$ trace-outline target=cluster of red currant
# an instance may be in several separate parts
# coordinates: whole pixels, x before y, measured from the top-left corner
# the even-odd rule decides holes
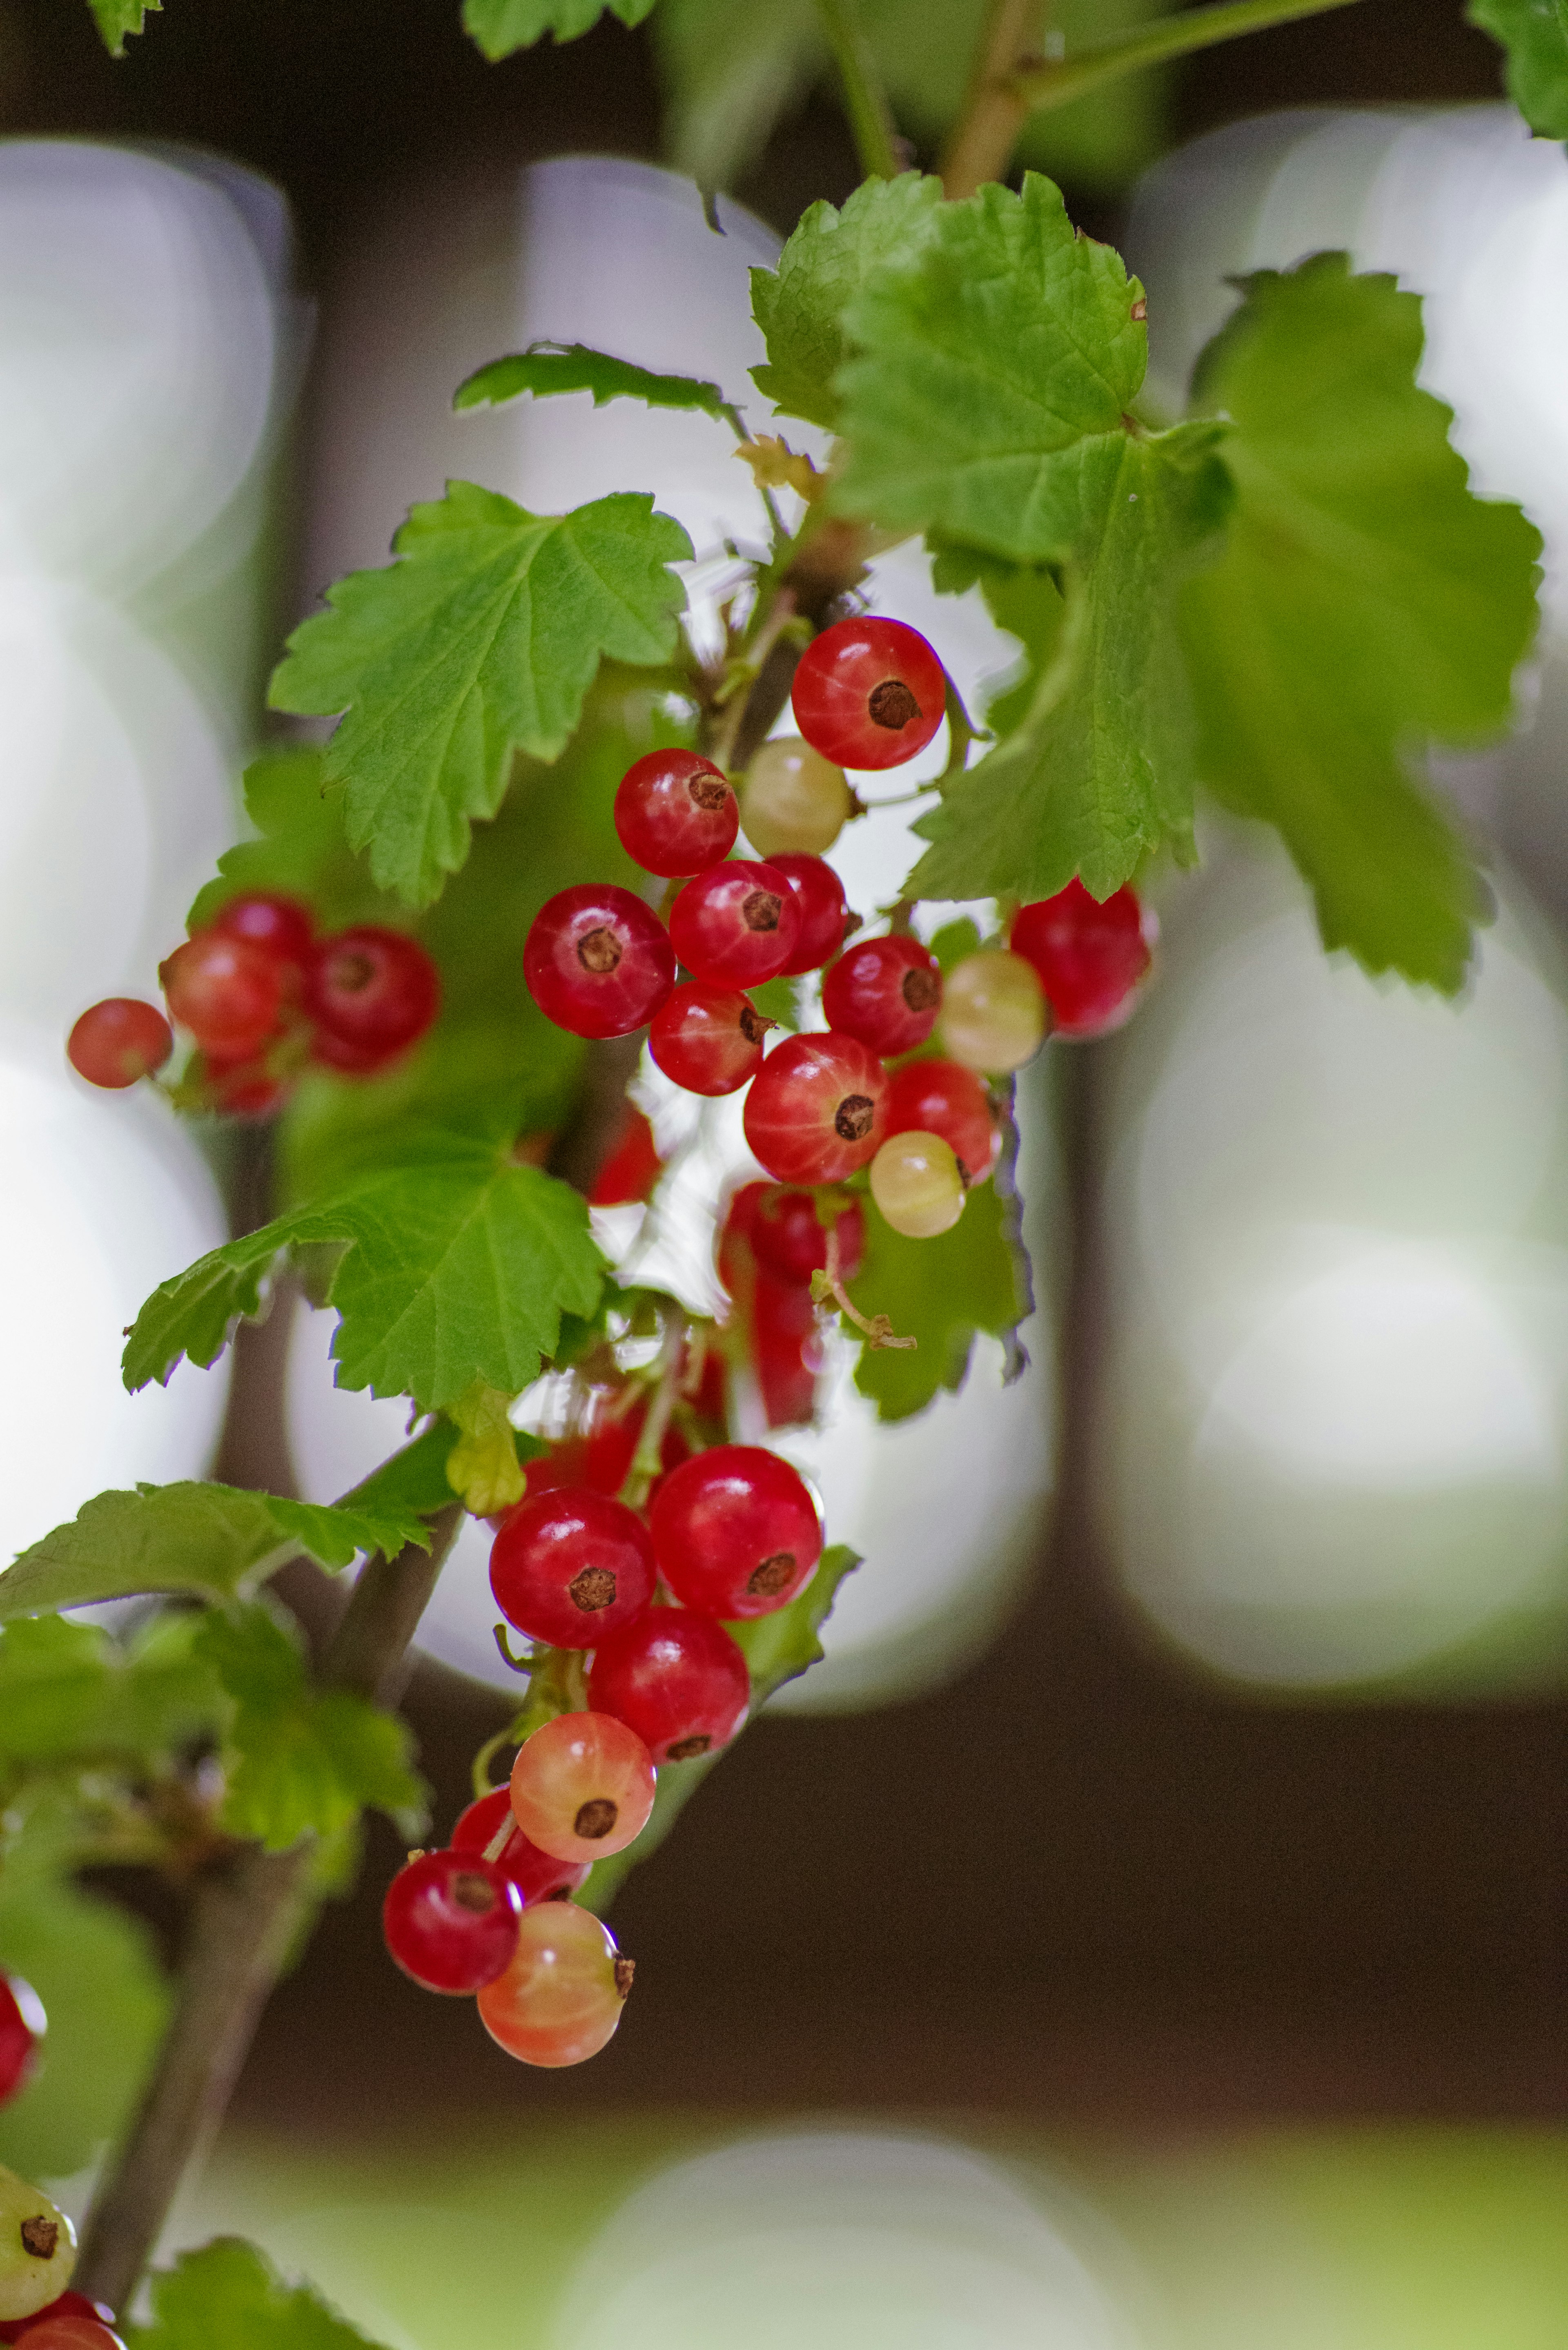
[[[124,2350],[119,2337],[112,2330],[111,2313],[75,2292],[59,2290],[71,2272],[76,2247],[68,2221],[39,2190],[10,2170],[0,2168],[0,2344],[26,2343],[30,2350]],[[0,1978],[0,2106],[9,2102],[26,2086],[36,2068],[39,2043],[47,2029],[47,2018],[36,1993],[21,1978]]]
[[[721,1442],[697,1453],[666,1444],[646,1515],[596,1485],[610,1464],[590,1437],[576,1454],[529,1472],[535,1489],[502,1522],[491,1552],[491,1588],[507,1623],[533,1642],[577,1660],[585,1705],[545,1721],[519,1747],[509,1786],[482,1798],[461,1816],[446,1851],[416,1855],[391,1883],[383,1920],[391,1957],[431,1991],[476,1995],[481,2019],[502,2047],[526,2063],[557,2067],[597,2053],[615,2031],[633,1973],[607,1929],[570,1899],[594,1861],[630,1846],[651,1814],[659,1771],[713,1752],[729,1742],[745,1720],[752,1694],[747,1661],[726,1627],[784,1607],[807,1584],[821,1556],[822,1529],[814,1496],[794,1469],[763,1448]],[[617,1422],[617,1459],[628,1439]]]
[[[310,1061],[348,1076],[369,1076],[384,1071],[426,1033],[440,1008],[440,980],[435,966],[415,939],[379,925],[361,925],[318,938],[310,909],[289,896],[254,892],[229,899],[210,926],[192,934],[168,957],[159,970],[170,1017],[140,999],[109,998],[86,1010],[70,1031],[67,1055],[78,1074],[95,1086],[119,1090],[163,1068],[174,1048],[171,1019],[189,1033],[198,1049],[175,1094],[180,1106],[247,1118],[272,1116],[283,1106],[297,1076]]]

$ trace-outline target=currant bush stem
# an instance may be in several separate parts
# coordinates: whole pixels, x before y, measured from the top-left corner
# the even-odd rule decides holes
[[[1028,113],[1060,107],[1107,81],[1242,36],[1353,4],[1352,0],[1217,0],[1215,4],[1161,19],[1130,35],[1088,47],[1069,57],[1040,60],[1013,74],[1010,84]]]
[[[688,1330],[686,1316],[676,1308],[666,1323],[655,1388],[619,1497],[629,1508],[641,1509],[653,1481],[660,1471],[662,1449],[681,1380]]]
[[[970,196],[984,182],[1003,177],[1032,107],[1015,84],[1019,69],[1040,55],[1047,12],[1046,0],[992,0],[977,45],[968,92],[940,165],[945,197],[954,200]]]
[[[816,0],[817,13],[841,81],[846,111],[862,168],[867,177],[896,178],[905,167],[898,158],[895,123],[870,48],[852,15],[853,0]]]

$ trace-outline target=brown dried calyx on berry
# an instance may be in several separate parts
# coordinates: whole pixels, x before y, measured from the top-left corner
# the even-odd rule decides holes
[[[888,731],[898,732],[921,716],[920,705],[907,682],[897,679],[887,679],[878,683],[870,692],[867,702],[868,713],[875,724]]]

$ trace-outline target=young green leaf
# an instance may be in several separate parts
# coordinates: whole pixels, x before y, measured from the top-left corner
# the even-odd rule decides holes
[[[452,402],[457,411],[502,405],[524,395],[539,397],[590,391],[596,409],[617,399],[631,398],[656,408],[701,411],[720,421],[732,421],[734,412],[719,384],[685,376],[656,373],[579,344],[566,345],[539,340],[522,351],[489,363],[462,382]]]
[[[259,1840],[269,1850],[286,1850],[308,1832],[327,1838],[340,1833],[369,1805],[387,1812],[406,1834],[418,1833],[426,1793],[411,1763],[410,1734],[404,1724],[356,1693],[313,1688],[299,1639],[263,1601],[236,1611],[209,1615],[195,1636],[195,1653],[213,1670],[235,1705],[222,1747],[226,1786],[222,1822],[233,1835]]]
[[[1568,141],[1568,0],[1470,0],[1467,18],[1496,39],[1507,52],[1505,80],[1510,96],[1537,136]]]
[[[1231,420],[1224,454],[1238,494],[1224,557],[1183,588],[1181,626],[1199,724],[1200,776],[1231,808],[1275,825],[1313,889],[1325,944],[1348,949],[1372,972],[1393,970],[1450,993],[1460,985],[1487,895],[1464,846],[1407,764],[1430,742],[1471,745],[1499,735],[1509,722],[1512,674],[1534,637],[1540,537],[1515,505],[1472,495],[1464,463],[1449,442],[1449,411],[1416,383],[1423,347],[1419,300],[1385,276],[1352,276],[1345,255],[1322,255],[1288,275],[1262,273],[1249,281],[1246,300],[1201,360],[1194,398]]]
[[[88,0],[101,38],[111,56],[118,58],[125,56],[125,40],[128,36],[140,35],[143,30],[146,13],[161,13],[162,0]]]
[[[465,29],[490,60],[497,61],[551,35],[557,44],[573,40],[590,31],[607,11],[629,28],[640,24],[651,12],[656,0],[464,0],[462,19]]]
[[[811,205],[781,252],[775,270],[752,269],[753,314],[767,342],[768,362],[752,370],[753,380],[780,412],[832,429],[838,419],[834,380],[849,352],[843,328],[846,310],[880,269],[905,265],[915,259],[935,225],[940,196],[940,181],[909,172],[894,181],[870,180],[853,193],[839,212],[825,201]]]
[[[400,1549],[409,1540],[429,1548],[429,1528],[390,1493],[372,1497],[357,1510],[314,1505],[215,1483],[190,1482],[105,1492],[85,1503],[78,1515],[22,1554],[0,1577],[0,1622],[136,1594],[183,1591],[222,1602],[255,1585],[287,1557],[303,1550],[326,1567],[342,1569],[362,1552]]]
[[[535,516],[500,494],[452,481],[443,500],[414,507],[393,545],[398,560],[383,569],[352,574],[327,592],[328,608],[296,628],[269,690],[273,706],[306,714],[346,713],[325,750],[325,778],[345,785],[345,830],[351,848],[369,851],[372,878],[415,907],[429,903],[467,856],[472,821],[496,814],[517,752],[553,761],[569,740],[602,656],[651,667],[673,655],[684,591],[670,567],[692,554],[685,531],[639,494],[608,496],[561,516]]]
[[[256,2247],[234,2238],[218,2238],[200,2250],[182,2254],[171,2269],[154,2272],[151,2284],[152,2316],[151,2324],[122,2326],[130,2350],[379,2350],[369,2338],[340,2316],[308,2285],[289,2286]]]
[[[341,1317],[333,1347],[338,1385],[384,1395],[410,1395],[425,1411],[445,1409],[478,1379],[510,1395],[521,1392],[555,1348],[563,1311],[589,1315],[598,1302],[604,1263],[589,1231],[586,1203],[570,1187],[481,1144],[434,1137],[399,1164],[369,1170],[332,1199],[286,1213],[262,1231],[224,1245],[161,1287],[141,1309],[126,1346],[123,1369],[128,1388],[166,1379],[182,1354],[203,1367],[217,1358],[238,1319],[260,1314],[265,1280],[286,1253],[341,1243],[325,1295]]]
[[[917,1337],[915,1349],[862,1348],[856,1375],[856,1387],[876,1403],[880,1420],[903,1419],[925,1409],[940,1390],[955,1391],[963,1384],[977,1332],[1005,1337],[1027,1309],[1009,1238],[1006,1205],[992,1182],[972,1190],[958,1224],[932,1239],[909,1239],[893,1232],[872,1202],[866,1201],[866,1254],[862,1271],[848,1287],[855,1305],[868,1318],[887,1313],[897,1335]]]
[[[140,1766],[155,1755],[172,1753],[200,1734],[211,1731],[218,1719],[213,1677],[192,1652],[194,1616],[161,1617],[124,1648],[100,1628],[48,1615],[12,1622],[0,1632],[0,1762],[30,1767],[102,1763],[113,1758]]]
[[[1075,234],[1056,186],[1031,172],[1019,195],[993,183],[964,202],[939,206],[913,262],[878,272],[847,309],[844,329],[858,351],[839,371],[836,385],[848,459],[835,497],[839,509],[900,531],[924,531],[1024,564],[1081,557],[1094,543],[1116,489],[1128,436],[1127,413],[1143,381],[1147,352],[1141,289],[1112,248]]]
[[[905,884],[914,897],[961,899],[1008,892],[1027,899],[1052,896],[1076,875],[1102,899],[1128,879],[1147,855],[1168,844],[1181,862],[1191,860],[1192,771],[1189,712],[1174,623],[1175,598],[1182,576],[1221,524],[1230,495],[1229,478],[1215,454],[1216,426],[1187,426],[1152,438],[1123,434],[1101,525],[1085,561],[1067,567],[1065,610],[1015,730],[972,767],[950,778],[940,801],[914,828],[933,844]]]
[[[227,850],[218,858],[218,877],[200,890],[186,919],[192,933],[211,924],[226,901],[251,891],[282,892],[307,900],[322,928],[400,917],[400,910],[371,883],[365,868],[352,857],[343,830],[343,793],[326,787],[323,749],[312,744],[296,744],[267,750],[246,769],[244,778],[244,807],[259,836]]]

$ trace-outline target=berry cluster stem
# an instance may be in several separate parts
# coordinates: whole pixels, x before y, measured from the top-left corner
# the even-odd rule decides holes
[[[812,1295],[818,1304],[831,1300],[841,1313],[862,1333],[872,1349],[917,1349],[919,1341],[913,1335],[895,1336],[890,1317],[884,1313],[867,1317],[849,1298],[840,1274],[838,1242],[836,1226],[828,1226],[826,1240],[826,1265],[812,1274]]]

